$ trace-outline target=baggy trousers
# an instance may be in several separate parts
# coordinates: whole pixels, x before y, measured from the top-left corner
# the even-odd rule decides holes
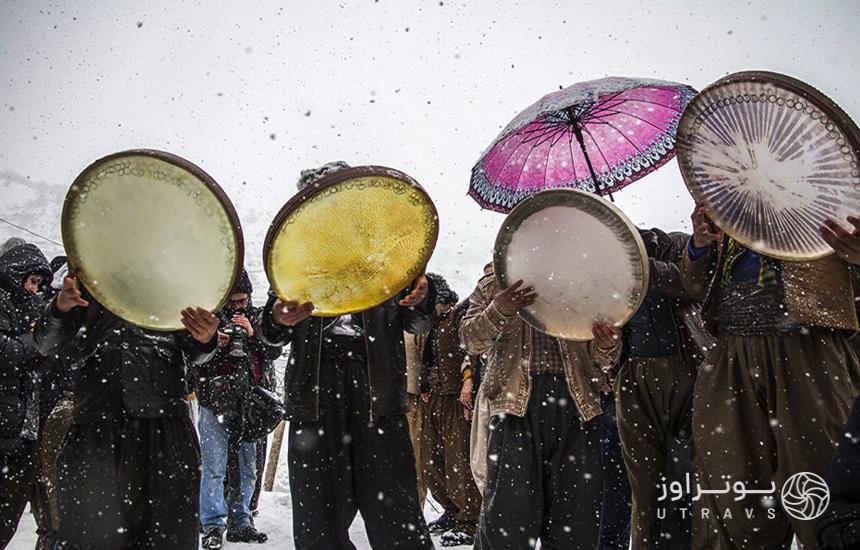
[[[661,488],[692,474],[690,452],[693,387],[696,379],[696,364],[680,355],[646,358],[634,357],[627,361],[620,371],[615,383],[618,426],[625,464],[632,489],[632,549],[639,550],[689,548],[691,541],[691,498],[685,498],[681,507],[664,498]]]
[[[712,529],[718,540],[706,547],[724,550],[755,548],[759,550],[789,549],[795,533],[806,550],[817,549],[814,520],[798,519],[786,513],[779,501],[783,486],[791,476],[806,472],[824,476],[829,467],[852,405],[860,375],[860,363],[840,331],[812,328],[788,335],[772,336],[721,335],[715,350],[701,368],[695,385],[692,423],[695,467],[703,490],[717,491],[741,481],[748,489],[769,490],[773,482],[777,492],[775,500],[751,495],[738,499],[737,491],[702,495],[703,510],[708,512]],[[815,505],[818,496],[805,493],[799,496]]]
[[[57,499],[57,462],[63,441],[71,425],[73,406],[72,399],[63,397],[57,404],[44,423],[39,436],[36,479],[36,493],[31,505],[37,525],[38,538],[36,550],[53,550],[56,541],[59,522],[59,513]]]
[[[376,550],[405,549],[428,549],[433,547],[428,528],[418,505],[415,463],[406,418],[404,414],[371,418],[366,362],[345,359],[326,359],[320,367],[319,421],[290,422],[288,441],[289,478],[293,508],[293,533],[297,550],[338,550],[355,548],[349,539],[348,530],[357,512],[361,513],[371,546]]]
[[[198,504],[200,485],[200,456],[197,438],[189,416],[144,419],[122,419],[71,425],[58,459],[58,500],[60,515],[57,548],[63,550],[158,550],[165,549],[196,550],[199,545],[199,527]]]
[[[35,442],[20,439],[16,440],[8,440],[8,448],[0,449],[0,549],[5,548],[14,535],[26,504],[33,492],[35,473],[34,454]]]
[[[603,433],[599,418],[582,424],[563,375],[543,374],[532,377],[532,389],[525,415],[521,418],[510,414],[492,416],[487,451],[487,477],[475,548],[479,550],[519,550],[533,548],[539,539],[544,550],[592,550],[598,546],[603,492],[603,457],[601,441]]]
[[[469,454],[470,423],[464,419],[463,406],[459,401],[459,395],[441,395],[431,394],[425,408],[423,428],[421,436],[422,476],[434,498],[442,505],[445,511],[453,515],[459,528],[469,534],[474,534],[481,506],[481,498],[470,469]]]
[[[631,487],[625,467],[620,444],[616,412],[616,402],[614,394],[601,393],[601,405],[603,412],[599,419],[603,429],[602,443],[603,447],[604,482],[603,501],[601,515],[601,526],[599,550],[628,550],[630,545],[631,523]]]
[[[406,415],[413,452],[415,456],[419,507],[423,512],[427,492],[427,488],[423,478],[421,466],[422,462],[421,449],[421,433],[423,425],[424,405],[421,401],[420,395],[412,394],[407,394],[407,400],[409,408]]]

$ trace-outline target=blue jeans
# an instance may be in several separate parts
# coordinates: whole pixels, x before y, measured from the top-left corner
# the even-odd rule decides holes
[[[225,498],[225,477],[228,459],[228,433],[226,427],[210,409],[200,406],[198,425],[200,440],[202,473],[200,491],[200,521],[204,528],[214,526],[237,528],[252,524],[249,506],[256,480],[256,451],[254,442],[239,443],[238,454],[241,496],[231,496],[228,502]]]

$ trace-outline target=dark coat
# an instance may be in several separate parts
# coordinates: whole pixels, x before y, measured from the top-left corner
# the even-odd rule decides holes
[[[462,387],[464,363],[468,364],[469,358],[460,342],[459,331],[460,324],[468,308],[468,300],[442,314],[428,334],[419,336],[417,341],[422,347],[422,353],[421,372],[419,378],[421,393],[432,393],[438,395],[459,395]]]
[[[6,252],[0,259],[0,440],[17,439],[24,424],[29,399],[34,395],[35,378],[33,374],[34,368],[41,358],[33,340],[32,327],[44,307],[44,303],[39,296],[29,294],[23,287],[24,280],[31,274],[40,274],[50,282],[51,272],[47,260],[33,244],[22,244]]]
[[[855,402],[837,449],[836,454],[826,479],[831,495],[830,504],[825,514],[818,520],[817,533],[819,542],[823,550],[839,550],[860,549],[860,395]]]
[[[428,296],[422,304],[413,308],[399,306],[397,302],[406,295],[406,290],[384,303],[355,316],[364,330],[371,396],[371,410],[367,413],[372,417],[400,414],[407,412],[406,389],[406,362],[403,331],[415,334],[425,332],[430,329],[434,320],[436,298],[434,286],[431,281]],[[285,402],[288,419],[300,421],[313,421],[319,418],[319,394],[318,389],[320,364],[323,353],[323,318],[311,317],[290,328],[275,325],[270,314],[276,297],[271,294],[257,329],[262,339],[272,345],[282,345],[291,344],[291,352],[285,375]]]
[[[187,402],[186,363],[202,363],[211,357],[217,346],[217,336],[205,345],[199,343],[186,331],[160,332],[143,329],[121,319],[106,309],[83,289],[86,299],[91,303],[87,308],[78,307],[65,314],[56,309],[55,300],[48,305],[44,314],[37,323],[34,334],[37,347],[45,355],[58,354],[74,338],[73,381],[75,399],[73,421],[79,424],[123,417],[136,418],[150,418],[187,415],[189,411]],[[81,327],[86,330],[75,338]]]
[[[695,296],[689,292],[682,283],[682,273],[680,265],[690,236],[679,232],[669,235],[657,228],[648,230],[639,230],[647,251],[649,267],[649,287],[643,303],[623,329],[624,341],[623,361],[632,356],[643,357],[663,357],[683,353],[701,358],[703,345],[709,345],[711,340],[701,327],[701,322],[697,319],[698,303]]]

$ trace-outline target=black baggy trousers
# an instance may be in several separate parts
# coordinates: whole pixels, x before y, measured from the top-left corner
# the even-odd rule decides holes
[[[571,397],[563,374],[541,374],[533,377],[531,393],[525,415],[520,417],[509,414],[493,416],[490,421],[487,454],[487,473],[483,504],[475,546],[477,550],[520,550],[534,547],[539,539],[544,550],[594,550],[599,544],[604,477],[602,443],[604,431],[598,418],[583,424]]]
[[[58,501],[60,513],[58,548],[64,550],[130,550],[147,549],[196,550],[199,545],[199,506],[200,460],[199,446],[190,417],[164,417],[148,419],[125,419],[72,425],[58,459]]]
[[[290,487],[293,506],[293,533],[297,550],[338,550],[355,548],[349,539],[348,530],[357,512],[361,514],[371,546],[377,550],[405,549],[416,550],[433,548],[429,532],[418,502],[415,462],[405,414],[370,418],[370,397],[366,361],[343,357],[325,357],[320,368],[319,421],[289,422],[288,451]]]

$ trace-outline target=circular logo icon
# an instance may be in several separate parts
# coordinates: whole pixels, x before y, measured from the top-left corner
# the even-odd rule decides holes
[[[818,518],[826,511],[830,501],[830,493],[828,485],[823,478],[816,474],[808,472],[801,472],[791,476],[782,487],[781,496],[782,505],[787,514],[796,519],[803,520],[810,520]]]

